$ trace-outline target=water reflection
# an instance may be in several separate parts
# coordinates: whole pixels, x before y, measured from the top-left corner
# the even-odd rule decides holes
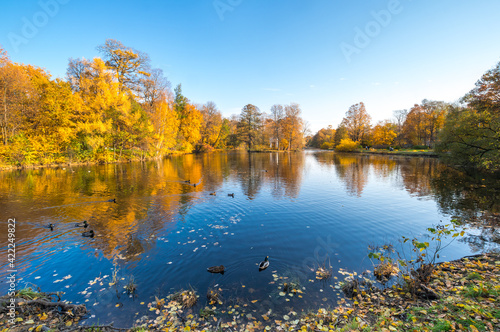
[[[438,159],[359,155],[312,151],[301,153],[218,153],[172,157],[161,161],[0,172],[0,209],[2,225],[12,216],[17,219],[18,269],[25,280],[51,290],[60,285],[51,279],[53,275],[72,275],[67,284],[69,300],[83,302],[82,293],[89,281],[111,272],[114,265],[119,266],[125,277],[136,276],[141,300],[146,302],[158,294],[158,287],[167,292],[172,288],[194,285],[202,290],[217,283],[227,289],[240,289],[234,295],[240,297],[248,296],[244,291],[252,289],[251,298],[263,299],[276,289],[267,278],[274,272],[296,276],[309,290],[302,301],[313,307],[326,296],[318,291],[329,286],[308,282],[315,277],[308,269],[298,268],[300,263],[311,259],[320,239],[331,238],[334,269],[347,268],[354,270],[370,267],[366,259],[366,244],[413,232],[417,234],[433,223],[456,215],[471,221],[482,210],[499,213],[500,192],[494,179],[472,179],[441,164]],[[91,297],[98,309],[113,317],[138,312],[133,303],[120,309],[115,308],[114,297],[110,298]],[[75,223],[87,220],[97,235],[94,239],[83,238]],[[480,248],[489,248],[476,239],[461,247],[453,247],[457,255]],[[206,274],[206,267],[221,264],[229,268],[223,277]],[[269,254],[271,262],[268,273],[256,273],[256,264]],[[0,244],[4,249],[7,245],[6,232],[2,232]],[[333,304],[338,294],[331,291],[327,297]],[[50,223],[56,224],[53,232],[43,226]],[[486,233],[475,234],[480,240]],[[242,279],[248,288],[241,289]],[[324,262],[309,262],[308,266]]]

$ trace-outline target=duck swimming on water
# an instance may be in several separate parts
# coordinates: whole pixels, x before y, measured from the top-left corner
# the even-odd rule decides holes
[[[75,227],[82,227],[87,228],[89,224],[88,223],[86,220],[81,223],[77,223],[76,222]]]
[[[82,235],[84,237],[89,237],[93,238],[94,236],[95,235],[93,230],[89,230],[91,231],[83,232]]]
[[[207,268],[207,271],[211,273],[217,273],[224,274],[225,269],[226,268],[222,265],[218,266],[214,266]]]
[[[268,261],[269,256],[266,256],[264,260],[265,261],[262,261],[259,265],[259,271],[265,270],[269,265],[269,259]]]

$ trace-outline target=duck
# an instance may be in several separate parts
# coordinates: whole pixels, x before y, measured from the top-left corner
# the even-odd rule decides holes
[[[225,267],[222,265],[218,266],[214,266],[207,268],[207,271],[211,273],[218,273],[223,274],[225,270]]]
[[[269,259],[268,261],[269,256],[266,256],[264,260],[265,261],[262,261],[259,265],[259,271],[265,270],[269,265]]]
[[[85,232],[82,233],[83,238],[84,237],[92,237],[93,239],[94,235],[94,231],[92,230],[89,231]]]
[[[88,227],[88,223],[86,220],[81,223],[77,223],[76,222],[75,227],[82,227],[86,228]]]
[[[47,225],[46,228],[50,229],[52,232],[54,229],[55,225],[51,223]]]
[[[234,193],[230,193],[229,195],[228,193],[228,196],[234,198]]]
[[[116,198],[112,198],[114,199],[110,199],[106,202],[111,202],[116,203]]]
[[[189,178],[188,180],[183,181],[186,183],[190,183],[190,182]]]
[[[216,196],[216,192],[212,192],[214,193],[210,193],[210,195]]]

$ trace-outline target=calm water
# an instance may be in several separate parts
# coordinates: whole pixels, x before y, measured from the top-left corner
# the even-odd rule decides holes
[[[44,291],[66,291],[64,298],[76,303],[86,303],[92,313],[85,322],[105,324],[114,321],[117,327],[131,326],[138,317],[148,314],[146,304],[181,288],[193,287],[201,294],[197,310],[206,304],[205,295],[209,287],[222,288],[225,304],[244,303],[258,312],[273,308],[277,312],[291,308],[297,311],[336,305],[339,291],[334,288],[335,278],[325,282],[315,282],[313,269],[326,262],[332,265],[335,277],[340,278],[339,269],[360,272],[373,267],[367,256],[367,245],[395,242],[403,235],[421,236],[430,225],[449,220],[458,213],[471,215],[483,209],[498,210],[498,191],[489,192],[485,184],[470,185],[457,173],[440,164],[436,159],[334,154],[330,152],[307,151],[293,154],[272,154],[220,153],[182,156],[154,162],[0,172],[1,247],[5,257],[7,245],[7,218],[16,217],[16,264],[20,286],[37,285]],[[454,242],[442,256],[442,260],[454,259],[492,246],[475,241]],[[295,280],[305,287],[303,297],[288,297],[288,301],[278,295],[278,284],[284,280]],[[93,239],[81,237],[82,230],[74,224],[87,219],[97,236]],[[122,288],[132,276],[137,284],[137,297],[129,297]],[[222,264],[228,269],[224,275],[207,273],[206,267]],[[0,291],[6,292],[6,257],[2,260]],[[271,267],[260,273],[257,265],[268,254]],[[117,286],[109,286],[113,269],[121,280]],[[53,232],[45,227],[50,223],[56,224]],[[275,282],[273,274],[286,278]],[[193,186],[184,180],[200,184]],[[116,197],[116,203],[106,201]]]

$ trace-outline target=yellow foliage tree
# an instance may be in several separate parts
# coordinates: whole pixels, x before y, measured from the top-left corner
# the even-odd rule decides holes
[[[174,148],[176,144],[176,139],[180,122],[175,111],[166,100],[163,100],[156,104],[150,116],[154,129],[153,144],[155,151],[155,155],[158,156],[169,150]]]
[[[118,132],[113,132],[113,120],[117,122],[122,122],[123,126],[130,125],[130,121],[127,123],[130,107],[129,97],[120,90],[119,84],[113,79],[113,75],[101,59],[96,58],[86,67],[86,73],[80,77],[79,90],[77,94],[81,101],[81,106],[77,114],[77,127],[78,135],[82,136],[84,142],[93,154],[104,152],[103,148],[109,145],[113,146],[113,152],[118,146],[121,150],[124,146],[124,141],[120,134],[122,125],[118,124]],[[114,139],[111,138],[113,133]]]
[[[180,121],[179,134],[181,141],[181,149],[185,151],[189,152],[193,151],[195,144],[201,139],[200,129],[202,125],[203,121],[203,117],[199,110],[195,106],[191,104],[187,104],[182,111],[182,115]]]
[[[339,142],[341,143],[335,147],[335,150],[339,152],[349,152],[354,151],[359,148],[359,142],[357,141],[353,141],[349,138],[345,138],[347,139],[343,139]]]
[[[372,133],[372,141],[374,145],[392,145],[394,141],[397,136],[396,130],[396,126],[388,121],[380,122],[373,128]]]

